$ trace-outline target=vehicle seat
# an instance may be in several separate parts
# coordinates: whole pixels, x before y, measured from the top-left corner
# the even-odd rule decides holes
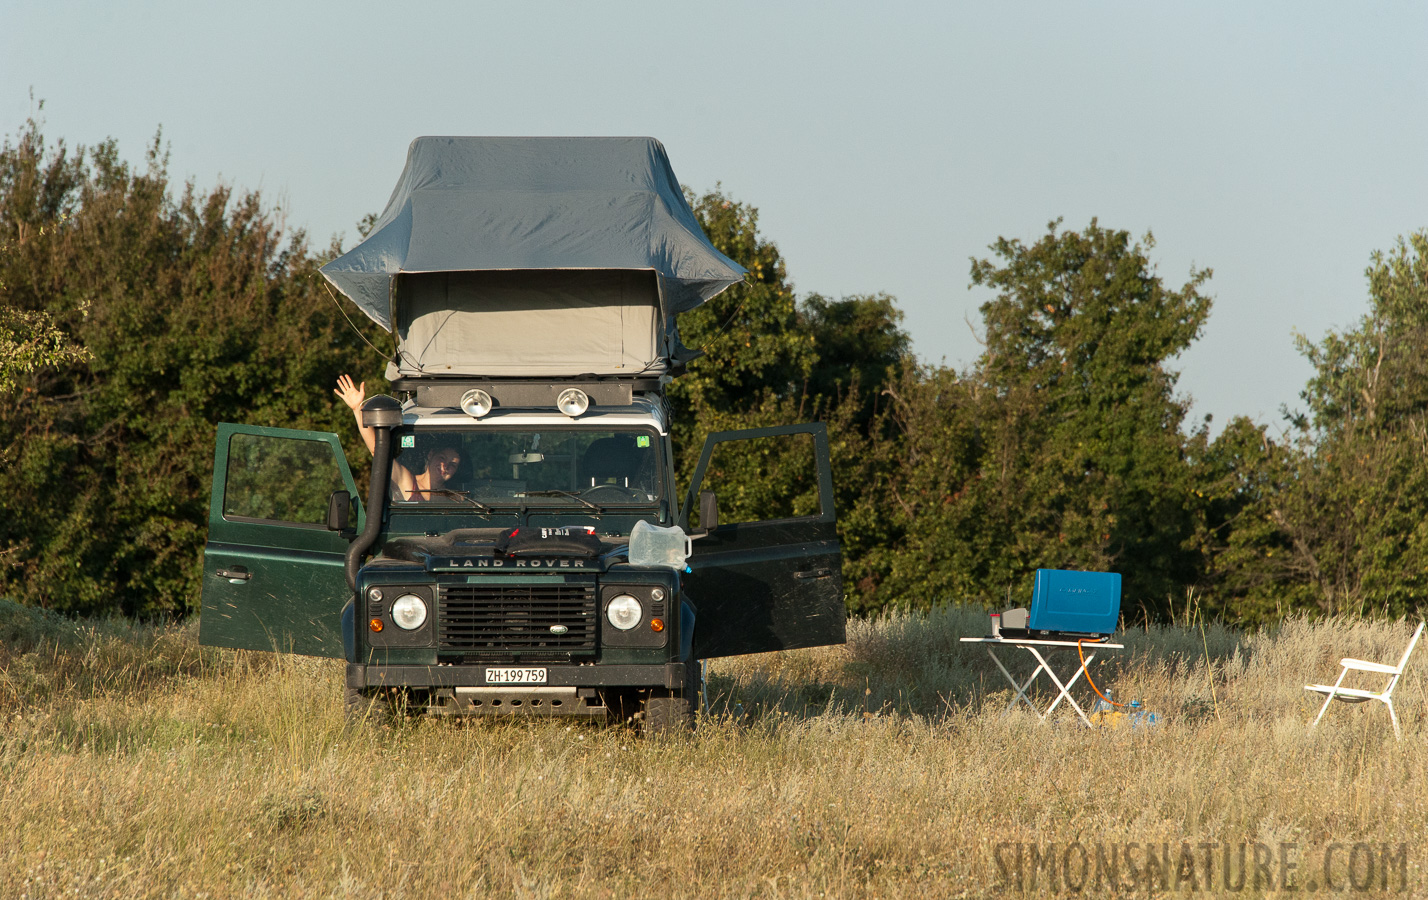
[[[455,490],[470,491],[474,480],[473,465],[470,458],[463,449],[459,463],[452,478],[448,483],[447,487]]]
[[[584,453],[580,469],[580,483],[578,487],[582,489],[601,484],[615,484],[628,487],[634,479],[640,461],[633,436],[618,435],[594,440]]]

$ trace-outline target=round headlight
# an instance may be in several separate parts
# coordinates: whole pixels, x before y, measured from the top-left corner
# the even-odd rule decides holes
[[[460,404],[462,411],[474,418],[479,418],[489,413],[493,406],[492,398],[486,391],[479,389],[470,389],[463,394]]]
[[[586,412],[589,406],[589,398],[583,391],[575,388],[570,388],[561,392],[558,396],[556,405],[559,411],[570,417],[576,417]]]
[[[392,605],[391,614],[393,619],[398,626],[405,630],[411,631],[421,627],[427,619],[427,605],[423,599],[413,594],[405,594],[397,599]]]
[[[636,598],[627,594],[622,594],[611,600],[607,608],[607,618],[611,625],[620,630],[625,631],[631,630],[638,625],[642,617],[642,607]]]

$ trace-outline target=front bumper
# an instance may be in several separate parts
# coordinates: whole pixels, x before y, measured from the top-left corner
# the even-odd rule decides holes
[[[511,664],[494,662],[489,664],[463,665],[370,665],[349,663],[346,668],[346,682],[348,687],[360,690],[377,687],[435,688],[486,687],[485,669]],[[685,663],[674,662],[654,665],[564,665],[530,664],[547,670],[546,687],[654,687],[677,689],[684,685]]]

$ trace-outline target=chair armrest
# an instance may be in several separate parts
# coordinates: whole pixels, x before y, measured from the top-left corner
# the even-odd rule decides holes
[[[1380,673],[1385,674],[1397,674],[1399,670],[1398,666],[1393,666],[1349,658],[1343,658],[1340,662],[1343,667],[1347,669]]]

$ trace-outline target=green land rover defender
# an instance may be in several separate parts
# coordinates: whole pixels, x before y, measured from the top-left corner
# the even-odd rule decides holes
[[[200,630],[203,644],[344,658],[348,712],[384,716],[395,710],[432,715],[552,715],[641,722],[647,732],[688,727],[697,711],[703,659],[843,642],[845,618],[826,431],[817,423],[711,434],[686,491],[677,491],[665,386],[695,356],[678,340],[677,317],[741,279],[742,270],[707,243],[657,142],[646,138],[419,138],[388,207],[363,242],[322,269],[329,282],[393,335],[396,351],[387,371],[393,395],[368,398],[359,415],[376,439],[364,504],[336,434],[228,424],[218,426]],[[806,463],[804,498],[765,521],[719,521],[717,493],[750,489],[728,479],[751,468],[720,462],[750,452]],[[451,470],[438,488],[420,476],[438,455]]]

